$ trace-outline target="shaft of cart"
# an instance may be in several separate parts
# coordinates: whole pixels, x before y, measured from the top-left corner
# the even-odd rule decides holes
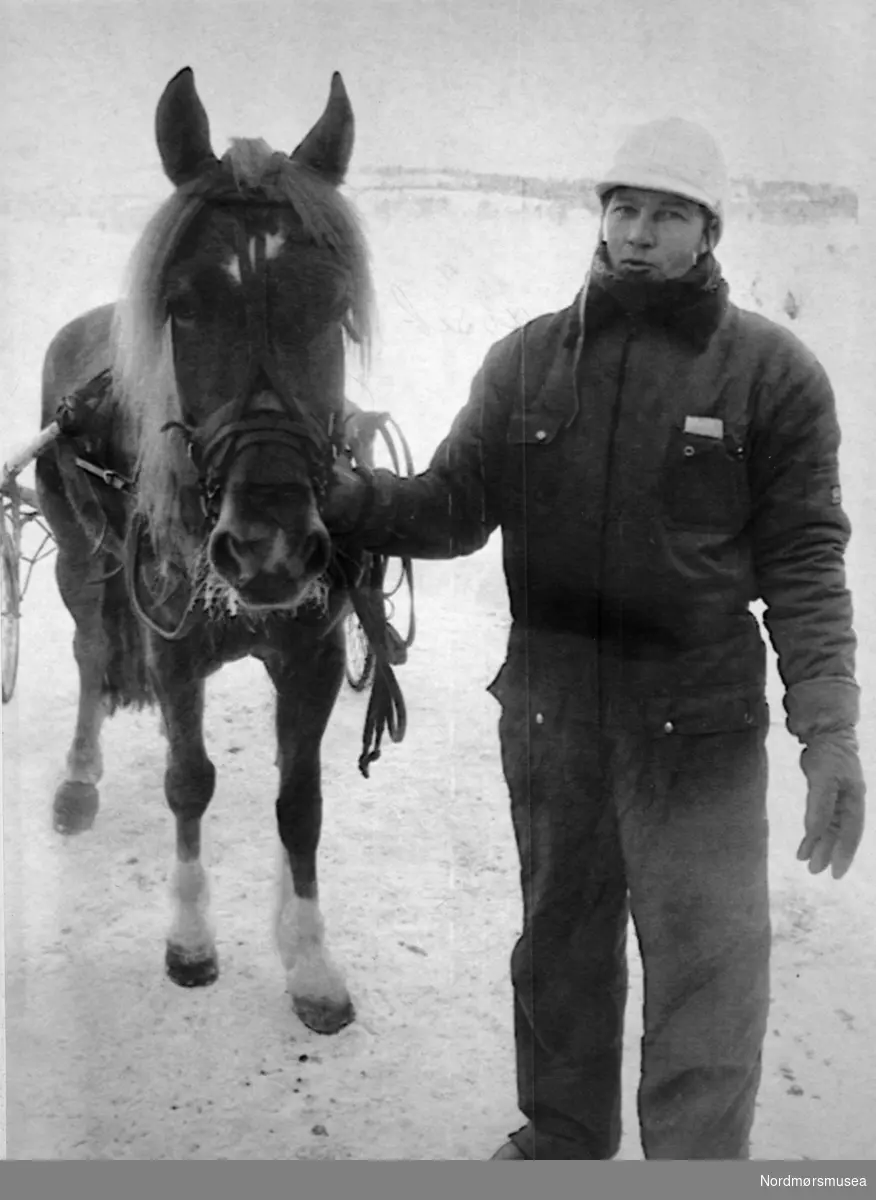
[[[0,650],[2,654],[2,700],[5,705],[11,700],[16,683],[19,653],[19,623],[22,601],[28,588],[34,566],[54,551],[55,547],[52,533],[41,512],[39,497],[35,489],[18,483],[18,475],[59,437],[61,430],[58,421],[53,421],[25,446],[10,456],[0,467],[0,586],[2,601],[0,608]],[[22,535],[26,529],[35,529],[41,538],[36,549],[24,549]],[[26,564],[26,570],[22,576],[22,564]]]
[[[16,481],[18,475],[49,445],[56,441],[60,433],[58,421],[53,421],[40,432],[36,437],[6,460],[2,468],[2,477],[0,477],[0,492],[8,494],[18,489],[25,502],[33,504],[35,500],[35,495],[30,488],[21,488]]]

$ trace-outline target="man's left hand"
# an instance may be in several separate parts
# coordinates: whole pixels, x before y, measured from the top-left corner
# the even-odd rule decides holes
[[[800,762],[808,782],[804,837],[796,853],[799,861],[809,861],[809,871],[814,874],[821,873],[830,864],[834,879],[842,878],[851,865],[863,833],[866,788],[854,733],[849,730],[815,736],[802,752]]]

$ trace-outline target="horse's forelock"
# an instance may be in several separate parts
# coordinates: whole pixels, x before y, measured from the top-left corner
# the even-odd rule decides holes
[[[223,160],[230,170],[237,185],[253,189],[262,186],[263,181],[272,166],[278,166],[285,156],[274,151],[270,145],[262,139],[233,138]]]
[[[330,247],[339,257],[350,277],[350,305],[349,322],[357,352],[366,364],[369,358],[374,322],[374,297],[368,249],[359,220],[349,202],[330,184],[313,171],[296,163],[285,154],[275,151],[263,139],[233,139],[223,161],[231,172],[237,184],[262,192],[268,202],[288,206],[294,211],[301,224],[303,234],[318,245]]]

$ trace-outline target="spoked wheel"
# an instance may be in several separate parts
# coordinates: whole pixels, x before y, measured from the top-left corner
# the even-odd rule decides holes
[[[10,701],[14,691],[17,675],[19,651],[19,605],[18,564],[4,538],[0,560],[0,579],[2,579],[2,700],[4,704]]]
[[[345,619],[344,628],[346,643],[346,658],[345,669],[347,682],[352,689],[358,692],[365,689],[373,676],[375,665],[374,654],[355,612],[351,612]]]

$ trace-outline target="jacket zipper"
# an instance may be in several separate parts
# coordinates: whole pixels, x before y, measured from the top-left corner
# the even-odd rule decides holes
[[[597,608],[597,668],[596,672],[598,725],[602,728],[604,720],[604,708],[605,692],[603,674],[603,599],[607,552],[606,543],[609,504],[612,490],[612,476],[618,427],[621,410],[621,403],[630,348],[637,331],[636,325],[631,325],[622,352],[619,369],[618,382],[611,414],[607,443],[600,529]]]

